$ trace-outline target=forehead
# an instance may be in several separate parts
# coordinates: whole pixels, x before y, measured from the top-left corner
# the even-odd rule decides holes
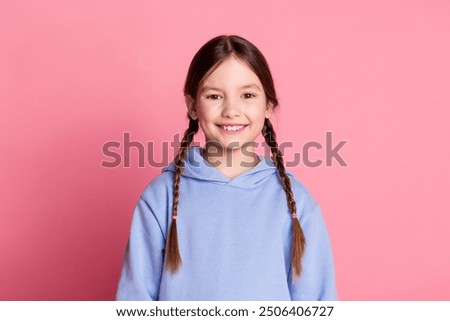
[[[262,87],[258,77],[250,67],[244,62],[238,59],[231,57],[223,62],[214,69],[205,79],[202,83],[202,89],[205,88],[229,86],[241,88],[253,88],[258,89]]]

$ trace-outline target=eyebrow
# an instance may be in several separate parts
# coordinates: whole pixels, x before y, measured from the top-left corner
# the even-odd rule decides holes
[[[253,83],[239,87],[241,88],[238,89],[242,89],[255,88],[261,91],[260,87],[257,85]],[[201,91],[202,92],[208,90],[215,90],[220,91],[220,89],[216,87],[206,86],[204,86]]]

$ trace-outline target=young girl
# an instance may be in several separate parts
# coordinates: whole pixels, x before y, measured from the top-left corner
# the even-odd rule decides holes
[[[117,300],[336,300],[333,259],[325,223],[319,206],[301,183],[285,169],[270,118],[278,104],[273,81],[268,65],[263,55],[253,44],[239,36],[218,36],[206,43],[195,55],[190,66],[184,88],[189,127],[185,132],[180,149],[173,162],[162,170],[161,174],[150,182],[141,195],[135,209],[117,293]],[[255,153],[255,140],[261,133],[271,151],[272,157],[263,157]],[[190,145],[199,128],[204,132],[205,148]]]

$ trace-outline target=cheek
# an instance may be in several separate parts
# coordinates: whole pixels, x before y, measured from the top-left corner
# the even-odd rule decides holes
[[[202,106],[197,106],[197,113],[199,120],[201,120],[207,117],[207,114],[204,107]]]
[[[220,115],[220,106],[210,104],[208,105],[199,105],[197,109],[197,113],[199,117],[200,118],[207,119],[209,120],[214,119]]]
[[[252,118],[253,118],[255,122],[261,122],[263,123],[265,119],[268,114],[267,114],[265,105],[262,104],[256,108],[252,114]]]
[[[206,112],[203,110],[199,110],[198,113],[197,112],[199,122],[202,128],[205,128],[209,127],[214,126],[215,117],[210,113],[212,112]]]

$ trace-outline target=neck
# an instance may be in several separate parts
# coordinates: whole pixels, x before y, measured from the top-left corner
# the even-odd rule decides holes
[[[260,161],[253,146],[239,147],[231,149],[222,148],[217,146],[206,143],[202,156],[206,160],[214,167],[226,176],[231,179],[248,170],[256,166]]]

